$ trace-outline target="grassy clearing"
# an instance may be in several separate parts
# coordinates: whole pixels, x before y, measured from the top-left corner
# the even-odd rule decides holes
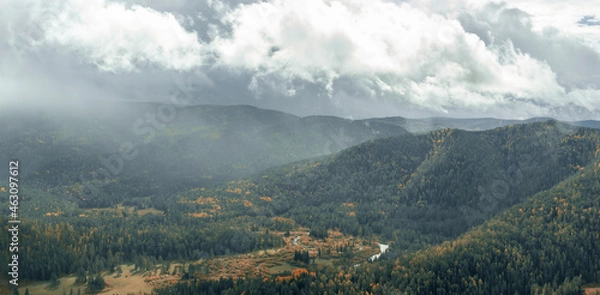
[[[73,289],[73,294],[77,294],[78,289],[81,289],[81,294],[84,294],[85,286],[75,284],[75,276],[70,276],[68,277],[59,277],[60,285],[54,288],[50,288],[50,282],[45,281],[24,283],[21,287],[20,283],[19,292],[20,294],[24,294],[26,289],[29,289],[29,293],[33,295],[58,295],[69,294],[70,290]]]
[[[118,278],[115,274],[108,274],[104,276],[104,278],[108,286],[101,294],[107,294],[111,295],[116,294],[120,295],[135,294],[150,294],[152,290],[152,286],[145,281],[143,276],[136,274],[132,275],[131,272],[134,266],[121,265],[123,272]],[[50,288],[50,283],[45,281],[39,282],[31,282],[23,284],[23,286],[19,287],[19,293],[24,294],[27,287],[31,295],[57,295],[70,294],[70,289],[76,295],[80,289],[83,295],[86,288],[86,286],[75,284],[75,276],[59,277],[60,285],[54,288]]]

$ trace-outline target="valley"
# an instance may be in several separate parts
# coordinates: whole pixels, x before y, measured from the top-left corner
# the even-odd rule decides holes
[[[206,0],[70,0],[64,1],[0,0],[0,232],[0,295],[600,295],[600,1],[346,0]]]
[[[22,191],[22,260],[21,275],[30,294],[52,294],[95,286],[105,294],[126,294],[132,291],[161,294],[230,294],[297,294],[327,290],[347,294],[500,294],[552,292],[571,295],[600,281],[598,259],[598,177],[600,146],[600,131],[551,120],[538,120],[489,129],[507,122],[446,120],[415,121],[388,118],[357,121],[325,117],[300,118],[246,107],[234,108],[208,106],[184,111],[180,121],[158,133],[147,145],[140,145],[136,158],[122,165],[121,172],[103,180],[93,178],[97,159],[105,159],[113,146],[126,138],[125,132],[77,125],[66,137],[65,128],[25,132],[15,141],[1,143],[1,148],[29,161],[20,178],[28,180]],[[443,124],[462,124],[479,131],[445,128]],[[61,278],[58,288],[46,288],[56,278]],[[0,247],[7,247],[8,240],[0,238]],[[91,137],[105,145],[90,144]],[[221,162],[227,153],[237,155]],[[0,181],[0,188],[6,190],[8,184]],[[400,126],[411,126],[412,134]],[[203,120],[192,119],[195,113]]]

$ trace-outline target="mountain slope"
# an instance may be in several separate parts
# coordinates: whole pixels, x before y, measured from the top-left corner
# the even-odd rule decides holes
[[[444,289],[449,294],[513,294],[517,291],[521,294],[532,294],[540,291],[545,284],[558,288],[565,280],[569,281],[581,276],[583,281],[596,282],[600,280],[600,209],[599,161],[596,160],[576,175],[549,190],[538,193],[529,200],[512,208],[481,226],[453,241],[396,261],[395,265],[403,270],[395,274],[389,283],[400,290],[413,290],[407,293],[432,294],[439,294],[437,290]],[[406,276],[420,279],[420,284],[401,279]]]
[[[217,282],[197,281],[159,290],[159,294],[230,294],[294,294],[322,294],[326,293],[361,294],[581,294],[583,282],[600,282],[600,149],[597,130],[580,129],[562,136],[556,136],[553,131],[562,127],[552,122],[521,127],[537,133],[539,139],[551,139],[554,152],[543,157],[557,157],[558,163],[567,158],[570,165],[578,165],[575,174],[545,190],[541,190],[529,198],[525,198],[511,208],[453,240],[413,253],[408,253],[396,259],[390,259],[394,255],[384,255],[384,260],[358,267],[350,267],[341,269],[319,268],[315,276],[307,275],[296,277],[286,282],[273,279],[226,280]],[[507,132],[504,143],[512,143],[516,134],[519,139],[530,133]],[[585,155],[587,161],[578,162],[581,155]],[[388,226],[397,227],[401,224],[389,222]],[[522,176],[524,181],[529,182],[525,171]],[[318,214],[316,208],[312,208],[313,216]],[[548,170],[549,166],[538,166],[543,170]],[[397,248],[398,243],[393,243],[390,248]]]
[[[573,127],[554,120],[474,132],[447,129],[420,135],[408,134],[368,141],[333,154],[271,168],[250,178],[218,184],[193,182],[194,188],[176,187],[183,182],[166,183],[159,176],[170,173],[167,163],[176,153],[161,155],[183,145],[170,139],[198,138],[205,130],[194,130],[196,123],[178,129],[182,134],[165,135],[167,127],[156,133],[148,145],[140,146],[140,154],[158,157],[129,162],[121,174],[105,185],[97,201],[112,203],[123,201],[123,205],[99,210],[79,208],[97,203],[76,203],[80,188],[75,184],[60,184],[61,176],[44,175],[30,178],[25,174],[20,214],[23,218],[21,238],[32,242],[24,245],[22,277],[30,279],[48,279],[52,274],[93,273],[114,268],[118,263],[133,262],[143,268],[168,260],[190,261],[281,246],[284,242],[284,232],[298,230],[300,226],[308,227],[313,241],[320,241],[336,229],[367,244],[371,242],[391,243],[390,252],[382,257],[398,263],[382,261],[356,268],[308,266],[317,276],[285,284],[267,280],[240,282],[228,294],[240,294],[244,288],[251,294],[266,294],[264,290],[276,290],[272,294],[299,293],[301,289],[341,291],[346,294],[370,292],[392,294],[412,288],[435,279],[435,286],[427,285],[426,292],[438,292],[439,286],[455,288],[451,285],[464,283],[443,282],[442,267],[429,268],[446,258],[451,264],[456,256],[428,258],[431,254],[411,253],[453,239],[509,208],[553,187],[596,161],[600,139],[600,130]],[[212,109],[204,118],[216,126],[245,134],[273,134],[287,130],[298,130],[298,134],[285,134],[282,146],[313,132],[312,126],[322,130],[327,126],[343,126],[345,135],[374,134],[364,123],[326,117],[296,119],[285,115],[272,125],[252,125],[228,119],[253,114],[252,109],[235,108],[241,113],[224,115]],[[32,159],[52,162],[60,168],[77,166],[68,159],[69,153],[91,163],[97,154],[56,149],[64,138],[52,133],[46,138],[37,138],[38,133],[26,133],[24,147],[37,142],[64,157],[57,160],[31,154]],[[536,287],[527,281],[495,287],[494,283],[513,278],[493,273],[482,290],[523,290],[523,286]],[[127,136],[109,129],[90,129],[86,126],[69,126],[112,138],[117,142]],[[186,109],[179,114],[180,118],[193,117],[196,110]],[[165,198],[168,184],[184,192],[170,191],[174,198]],[[497,261],[484,269],[499,270],[502,265]],[[554,251],[536,261],[540,266]],[[571,287],[573,277],[566,275],[566,286]],[[184,160],[193,164],[196,153]],[[230,289],[235,284],[225,281],[222,285]],[[49,183],[47,188],[30,180]],[[0,239],[0,245],[8,245],[8,239]],[[408,277],[398,276],[399,270],[405,271]],[[142,191],[156,196],[147,199]],[[343,260],[340,265],[350,265],[350,260]],[[518,241],[528,242],[523,234]],[[281,127],[287,123],[298,128]],[[129,177],[125,169],[135,172]],[[138,210],[146,207],[160,210]]]
[[[289,217],[302,225],[318,231],[326,228],[335,229],[354,235],[381,235],[382,239],[395,241],[397,251],[412,250],[453,238],[515,204],[519,203],[538,192],[550,188],[590,163],[600,140],[599,131],[592,129],[578,129],[553,121],[523,125],[519,125],[481,132],[470,132],[455,130],[443,130],[424,135],[408,135],[371,141],[340,152],[331,157],[326,157],[272,169],[252,179],[231,183],[206,191],[205,195],[215,195],[225,199],[244,199],[256,205],[251,209],[254,215]],[[200,214],[203,208],[189,206],[173,208],[174,212]],[[180,196],[185,199],[197,199],[197,193],[189,192]],[[273,201],[265,202],[260,198],[268,196]],[[237,190],[247,193],[227,193]]]
[[[0,136],[5,140],[0,143],[0,156],[22,160],[22,176],[37,187],[58,194],[67,193],[83,207],[109,206],[131,198],[150,196],[158,201],[181,190],[249,175],[270,167],[325,154],[329,154],[371,139],[407,133],[399,127],[376,129],[359,122],[332,117],[313,117],[301,118],[288,114],[245,106],[196,106],[168,111],[160,104],[119,104],[100,108],[96,111],[66,112],[61,113],[41,111],[32,118],[15,114],[0,118]],[[0,176],[5,178],[7,172],[2,170]]]

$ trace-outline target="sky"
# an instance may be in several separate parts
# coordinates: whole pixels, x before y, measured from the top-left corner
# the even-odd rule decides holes
[[[415,117],[487,117],[521,119],[536,117],[552,117],[563,120],[600,119],[600,0],[581,1],[534,0],[530,1],[340,0],[191,1],[187,0],[64,0],[60,1],[2,0],[0,6],[0,108],[80,105],[93,107],[99,101],[147,101],[168,103],[173,97],[188,97],[198,104],[244,104],[283,111],[298,115],[333,115],[350,118],[397,116]]]

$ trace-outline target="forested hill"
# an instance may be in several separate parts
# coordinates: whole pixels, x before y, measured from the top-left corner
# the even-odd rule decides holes
[[[12,140],[0,142],[0,154],[11,155],[23,162],[20,172],[20,237],[27,242],[20,250],[22,279],[44,280],[74,273],[80,282],[108,271],[114,271],[120,264],[133,262],[141,272],[165,261],[189,263],[200,259],[212,261],[220,257],[291,246],[290,232],[301,234],[323,249],[329,266],[305,264],[314,277],[277,283],[277,269],[259,280],[186,283],[163,292],[170,294],[203,294],[198,290],[213,290],[215,294],[242,294],[294,294],[313,293],[376,294],[436,294],[446,289],[454,293],[509,294],[536,294],[534,289],[570,288],[580,283],[576,277],[581,271],[583,281],[598,281],[596,265],[587,261],[599,258],[591,240],[597,241],[596,215],[581,214],[597,214],[597,201],[577,203],[592,198],[597,180],[591,172],[598,160],[600,131],[552,121],[508,126],[480,132],[445,129],[425,134],[411,134],[396,126],[326,117],[299,117],[246,107],[205,107],[180,109],[176,119],[149,137],[137,137],[117,128],[126,122],[107,122],[100,115],[83,122],[76,118],[53,121],[43,117],[27,126],[6,125],[3,130]],[[108,179],[79,180],[80,175],[87,177],[101,165],[98,158],[128,139],[138,144],[138,156],[123,163],[122,171]],[[297,158],[300,152],[322,156],[270,168],[247,178],[218,183],[218,170],[228,175],[228,167],[246,174],[257,169],[243,164],[267,167]],[[528,211],[547,225],[564,214],[563,226],[541,227],[538,239],[527,240],[531,225]],[[391,245],[387,254],[378,262],[366,265],[367,251],[376,241]],[[551,198],[562,211],[540,211],[539,206],[514,209],[547,197],[548,192],[557,192]],[[238,148],[252,151],[223,165],[220,153]],[[97,186],[98,193],[89,199],[82,189],[91,183]],[[524,225],[523,232],[507,231],[505,224]],[[336,247],[320,245],[330,234],[336,241]],[[432,247],[458,238],[459,244],[445,244],[446,250]],[[584,189],[572,179],[589,179]],[[280,255],[276,262],[297,264]],[[0,240],[0,247],[9,247],[7,236]],[[7,230],[7,206],[1,219]],[[194,278],[195,272],[189,270],[181,277]],[[342,149],[351,137],[356,145]],[[580,226],[593,221],[587,232]],[[531,255],[532,248],[546,251]],[[544,250],[547,244],[559,247]]]
[[[420,132],[447,127],[470,129],[487,129],[511,123],[522,123],[527,121],[511,121],[491,119],[407,119],[398,117],[378,119],[352,120],[326,116],[299,117],[281,112],[261,109],[249,106],[225,106],[207,105],[168,109],[164,105],[149,103],[113,104],[99,104],[93,109],[45,110],[7,113],[0,111],[0,160],[21,159],[23,178],[36,187],[56,193],[69,191],[69,198],[84,207],[108,207],[133,198],[151,198],[157,203],[169,195],[192,188],[248,176],[268,168],[321,155],[327,155],[370,140],[407,134],[407,129]],[[579,123],[594,127],[594,120]],[[7,177],[7,171],[0,171],[0,179]],[[89,192],[91,188],[98,193],[82,193],[82,189]]]
[[[257,279],[211,282],[199,281],[161,290],[159,294],[242,294],[288,294],[493,294],[581,294],[581,284],[600,281],[600,161],[599,136],[597,130],[585,129],[570,130],[555,121],[507,128],[481,133],[465,133],[448,130],[421,137],[403,137],[416,148],[403,151],[404,142],[399,138],[374,141],[343,152],[326,163],[315,164],[318,168],[305,168],[288,173],[287,178],[298,179],[298,185],[293,181],[275,180],[257,190],[262,194],[272,191],[292,204],[286,214],[307,223],[328,219],[344,229],[351,230],[353,225],[363,229],[369,226],[387,236],[388,227],[392,229],[392,237],[406,226],[402,222],[419,219],[426,224],[446,220],[453,209],[444,211],[445,206],[460,208],[458,200],[469,207],[464,213],[498,212],[511,205],[510,209],[450,241],[413,253],[406,253],[395,258],[340,270],[323,270],[314,276],[305,275],[287,282]],[[319,191],[326,192],[325,174],[339,175],[339,179],[329,182],[339,189],[359,180],[353,174],[385,175],[384,170],[402,171],[391,177],[401,189],[395,190],[384,180],[377,191],[369,191],[358,183],[353,189],[367,190],[354,195],[342,194],[319,201]],[[354,201],[355,221],[330,204]],[[348,165],[358,153],[363,156],[344,172],[339,165]],[[371,215],[361,220],[358,212]],[[308,209],[300,208],[301,203],[310,204]],[[417,148],[427,148],[424,156]],[[400,242],[393,242],[390,247],[397,248]],[[398,156],[407,158],[400,165]],[[466,172],[473,182],[466,182]],[[450,160],[454,165],[443,165]],[[305,218],[295,212],[304,212]],[[279,189],[271,189],[276,183]]]
[[[557,294],[577,294],[581,282],[598,282],[600,278],[600,176],[600,161],[596,160],[574,176],[546,191],[540,192],[527,201],[517,205],[481,226],[463,235],[458,239],[403,258],[391,263],[374,266],[375,273],[392,275],[391,281],[382,284],[413,294],[439,294],[443,288],[447,294],[542,294],[551,294],[548,290],[555,290]],[[415,280],[401,279],[404,277],[415,278]]]
[[[239,187],[248,192],[244,195],[226,193],[227,188],[219,187],[206,193],[228,198],[244,198],[257,205],[253,214],[280,215],[292,218],[301,224],[314,229],[335,228],[354,235],[379,234],[385,239],[397,241],[396,249],[418,249],[424,244],[437,243],[452,238],[513,205],[519,203],[538,192],[548,189],[589,164],[593,159],[599,140],[599,130],[571,127],[555,121],[518,125],[481,132],[471,132],[447,129],[424,135],[408,135],[371,141],[343,151],[334,156],[301,162],[272,169],[248,181],[233,182],[225,186],[230,189]],[[194,207],[172,209],[177,211],[198,213]],[[194,199],[196,194],[192,192],[183,194],[183,198]],[[263,196],[271,197],[272,202],[260,201]]]
[[[71,198],[86,207],[105,207],[119,203],[126,199],[151,196],[159,200],[178,191],[249,175],[270,167],[334,152],[376,138],[399,135],[407,132],[401,127],[347,120],[341,118],[317,116],[302,118],[285,113],[246,106],[198,106],[167,110],[162,105],[149,103],[99,106],[95,111],[68,112],[46,111],[24,114],[12,113],[0,117],[0,156],[21,160],[22,176],[31,185],[58,193],[69,190]],[[92,196],[80,193],[87,187],[94,187],[98,193]],[[7,171],[2,170],[0,176],[6,178]]]

